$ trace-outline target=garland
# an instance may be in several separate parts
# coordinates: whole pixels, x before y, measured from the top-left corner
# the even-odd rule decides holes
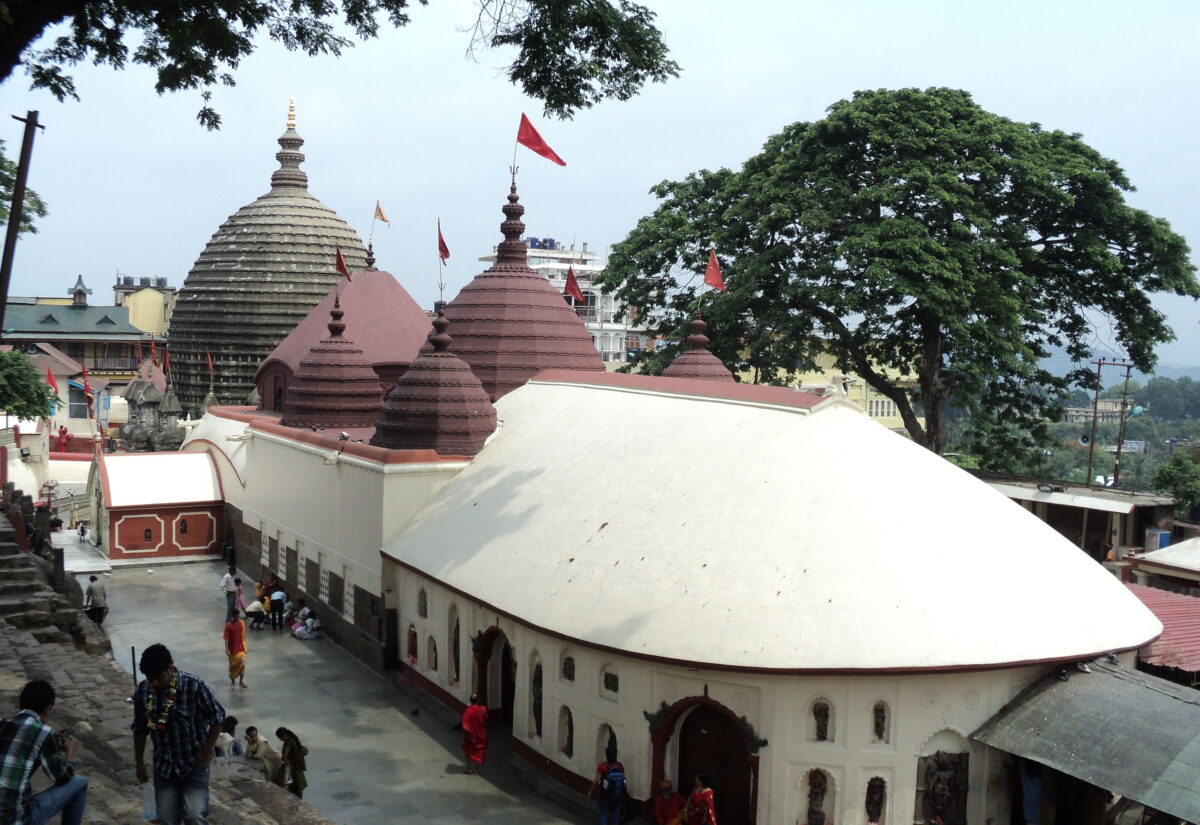
[[[151,730],[165,731],[167,719],[175,704],[176,699],[177,671],[172,667],[171,677],[167,687],[167,693],[165,701],[162,706],[157,722],[153,719],[154,703],[154,694],[149,683],[147,683],[147,697],[146,704],[147,728]]]

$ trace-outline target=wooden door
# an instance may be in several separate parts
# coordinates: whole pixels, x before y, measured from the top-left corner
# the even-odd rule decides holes
[[[717,820],[720,825],[748,825],[750,812],[751,778],[747,749],[743,733],[734,722],[718,710],[705,706],[698,706],[687,715],[681,725],[678,734],[679,771],[677,789],[686,796],[691,792],[696,774],[706,774],[712,781]]]
[[[501,699],[500,714],[501,720],[507,727],[512,727],[514,710],[516,683],[515,663],[513,659],[511,647],[506,641],[503,645],[501,661]]]

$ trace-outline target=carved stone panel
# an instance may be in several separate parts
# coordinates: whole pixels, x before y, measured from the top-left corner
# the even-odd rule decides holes
[[[917,785],[915,805],[916,822],[931,825],[967,825],[966,813],[969,770],[969,754],[939,751],[932,755],[919,758],[917,769]]]

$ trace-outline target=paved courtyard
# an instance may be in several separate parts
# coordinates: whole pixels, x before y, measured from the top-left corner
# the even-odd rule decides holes
[[[246,688],[229,687],[221,636],[226,602],[217,587],[224,568],[215,562],[144,568],[115,569],[105,580],[111,609],[106,626],[118,661],[131,669],[130,646],[140,651],[158,640],[170,647],[177,665],[204,678],[228,712],[240,719],[239,735],[246,725],[255,725],[278,746],[274,731],[280,724],[293,729],[309,749],[306,801],[342,825],[497,823],[529,825],[585,822],[580,818],[537,795],[502,762],[497,748],[491,749],[481,777],[464,775],[457,731],[328,640],[305,642],[267,630],[250,632]]]

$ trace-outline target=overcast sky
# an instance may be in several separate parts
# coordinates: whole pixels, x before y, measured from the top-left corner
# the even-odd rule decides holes
[[[334,58],[306,58],[267,41],[236,71],[237,87],[213,90],[224,128],[208,133],[194,122],[198,93],[156,96],[150,71],[76,67],[81,102],[58,103],[46,93],[31,93],[22,73],[0,86],[1,114],[38,109],[47,128],[37,138],[29,184],[49,203],[50,215],[18,246],[11,294],[65,295],[79,273],[94,290],[94,302],[110,302],[115,275],[164,276],[178,287],[209,238],[227,216],[267,191],[290,94],[295,96],[310,191],[367,238],[375,201],[380,199],[393,225],[375,227],[376,258],[427,308],[437,297],[436,219],[440,216],[452,255],[447,270],[447,299],[484,267],[476,259],[497,243],[517,122],[524,110],[568,165],[560,168],[521,149],[519,182],[528,234],[584,242],[602,253],[655,207],[648,187],[702,168],[737,167],[789,122],[819,119],[827,106],[859,89],[944,86],[966,89],[984,108],[1007,117],[1083,134],[1087,142],[1122,165],[1137,189],[1130,202],[1166,219],[1196,247],[1200,245],[1200,165],[1195,144],[1200,125],[1195,103],[1200,7],[1193,2],[963,2],[959,0],[720,2],[713,0],[647,0],[683,73],[676,81],[650,87],[630,102],[606,102],[567,121],[545,120],[537,102],[524,97],[502,74],[510,55],[486,51],[476,63],[464,57],[474,5],[467,0],[432,0],[430,7],[412,9],[412,23]],[[1180,340],[1159,349],[1163,365],[1200,365],[1196,303],[1174,297],[1159,299]],[[0,128],[11,158],[18,153],[22,125],[6,117]]]

